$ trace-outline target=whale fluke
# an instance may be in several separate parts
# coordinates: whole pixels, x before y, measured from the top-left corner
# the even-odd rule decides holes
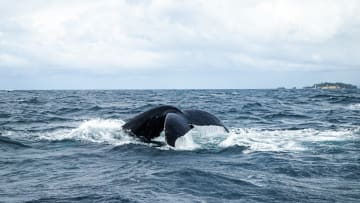
[[[209,125],[222,126],[228,132],[229,132],[227,128],[224,125],[218,118],[211,114],[205,111],[199,110],[184,110],[183,112],[185,116],[190,124],[203,126],[204,125]]]
[[[214,125],[223,127],[228,133],[228,130],[218,118],[211,114],[205,111],[199,110],[186,110],[182,111],[176,107],[167,105],[163,105],[158,107],[153,108],[138,115],[131,119],[123,125],[123,129],[131,135],[139,138],[145,142],[152,142],[151,140],[159,136],[162,131],[165,131],[165,136],[167,144],[174,147],[175,145],[176,139],[184,135],[195,125]]]
[[[176,139],[186,134],[192,127],[192,125],[189,125],[188,121],[185,117],[185,116],[181,114],[169,113],[166,117],[164,128],[165,133],[165,137],[167,144],[174,147]]]

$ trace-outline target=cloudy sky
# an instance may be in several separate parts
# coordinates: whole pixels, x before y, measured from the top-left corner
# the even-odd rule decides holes
[[[360,85],[360,1],[318,0],[240,0],[119,0],[0,0],[0,89],[75,89],[192,88],[252,88],[301,87],[324,81],[339,81]]]

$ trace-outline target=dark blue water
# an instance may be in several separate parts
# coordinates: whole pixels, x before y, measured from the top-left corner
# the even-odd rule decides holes
[[[111,91],[0,91],[0,201],[5,202],[145,202],[325,202],[360,202],[360,91],[279,90],[120,90]],[[216,127],[196,127],[176,143],[176,148],[164,146],[160,147],[142,143],[120,130],[124,120],[159,104],[175,105],[183,109],[201,109],[212,113],[221,119],[230,130],[230,134]],[[165,140],[160,136],[159,141]]]

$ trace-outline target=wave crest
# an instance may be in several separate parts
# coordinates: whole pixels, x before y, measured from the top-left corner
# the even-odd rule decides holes
[[[312,129],[290,130],[275,130],[252,128],[232,128],[228,134],[222,127],[215,126],[196,126],[185,135],[177,140],[174,148],[165,144],[164,132],[155,141],[163,142],[165,146],[159,147],[159,149],[167,150],[171,149],[178,150],[185,150],[212,149],[227,148],[237,146],[248,147],[244,152],[267,151],[301,151],[309,148],[309,143],[334,142],[355,139],[359,134],[359,129],[327,130],[323,131]],[[133,137],[129,136],[126,132],[122,130],[122,126],[125,122],[121,120],[111,119],[94,119],[82,122],[77,128],[69,130],[61,130],[41,135],[39,138],[52,141],[61,140],[75,140],[84,142],[103,143],[110,144],[115,146],[129,144],[146,144]],[[154,146],[150,144],[149,146]]]

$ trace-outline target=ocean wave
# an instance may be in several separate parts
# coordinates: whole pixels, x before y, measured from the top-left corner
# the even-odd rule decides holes
[[[83,142],[102,143],[118,146],[120,145],[135,144],[149,145],[151,147],[156,147],[162,150],[181,150],[190,151],[203,149],[214,150],[229,148],[236,146],[245,147],[244,153],[260,151],[301,151],[309,149],[308,143],[329,142],[334,142],[355,139],[359,134],[359,129],[327,130],[324,131],[312,129],[278,130],[251,128],[232,128],[228,134],[222,127],[214,126],[196,126],[190,131],[175,142],[175,148],[165,144],[165,136],[162,132],[160,137],[153,140],[164,144],[160,146],[156,146],[152,144],[146,144],[131,136],[122,130],[122,126],[125,122],[123,120],[111,119],[94,119],[82,122],[77,128],[71,129],[64,129],[39,135],[41,140],[57,141],[66,140],[74,140]]]
[[[257,102],[253,102],[251,103],[247,103],[244,105],[243,105],[242,109],[245,110],[249,110],[249,109],[251,110],[255,108],[259,108],[263,106],[261,103]]]
[[[17,100],[18,103],[23,104],[32,104],[37,105],[45,103],[46,102],[42,101],[37,97],[30,97],[32,98],[22,99]]]
[[[64,114],[77,112],[82,110],[81,108],[73,107],[65,107],[61,108],[57,110],[56,111],[57,114]]]
[[[31,147],[27,145],[18,141],[13,140],[8,137],[2,136],[0,134],[0,149],[4,149],[3,150],[8,148],[12,148],[16,149],[21,148],[29,148]]]
[[[284,112],[280,112],[278,113],[273,113],[269,115],[264,116],[265,119],[308,119],[311,117],[299,114]]]
[[[348,109],[353,110],[360,110],[360,103],[355,103],[357,104],[352,104],[346,107],[348,107]]]
[[[345,94],[337,92],[333,92],[330,94],[321,94],[315,95],[308,97],[312,99],[312,100],[325,101],[326,101],[332,104],[344,104],[357,103],[360,101],[360,97],[357,96],[359,95],[353,94]]]
[[[8,113],[4,113],[0,112],[0,118],[10,118],[11,116],[12,115]]]

